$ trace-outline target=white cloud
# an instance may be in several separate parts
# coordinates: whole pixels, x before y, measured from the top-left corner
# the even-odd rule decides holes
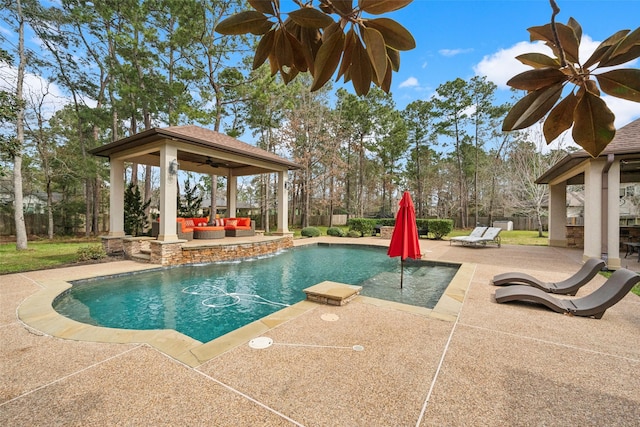
[[[473,51],[474,50],[470,48],[464,49],[459,49],[461,48],[457,49],[442,49],[438,51],[442,56],[449,57],[455,56],[461,54],[469,53]]]
[[[416,77],[409,77],[404,81],[399,84],[399,88],[414,88],[419,86],[419,83]]]

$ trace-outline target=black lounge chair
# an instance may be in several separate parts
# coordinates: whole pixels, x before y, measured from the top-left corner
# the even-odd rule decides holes
[[[570,299],[563,299],[557,298],[539,289],[524,285],[517,285],[496,290],[495,298],[498,303],[517,301],[531,302],[541,304],[556,312],[579,316],[593,317],[597,319],[601,318],[606,310],[621,300],[633,287],[636,283],[640,282],[640,275],[627,269],[619,269],[613,273],[602,286],[590,294],[580,298]]]
[[[496,286],[507,286],[511,285],[524,284],[538,288],[546,292],[560,294],[575,295],[579,288],[583,286],[591,280],[598,272],[604,268],[606,264],[603,260],[596,258],[589,258],[576,273],[567,279],[556,283],[550,282],[543,282],[536,278],[525,273],[513,272],[505,273],[494,276],[491,283]]]

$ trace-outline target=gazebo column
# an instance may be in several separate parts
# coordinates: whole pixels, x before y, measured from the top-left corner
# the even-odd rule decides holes
[[[584,243],[583,262],[589,258],[594,257],[600,258],[602,255],[602,232],[603,228],[602,221],[602,175],[605,164],[605,161],[592,160],[587,166],[584,173],[585,182],[584,211]]]
[[[237,202],[237,177],[229,173],[227,177],[227,218],[236,218]]]
[[[178,177],[177,148],[174,146],[163,145],[160,150],[160,217],[158,241],[171,241],[178,240],[176,229],[177,207],[177,181]]]
[[[619,200],[620,178],[620,161],[614,161],[609,168],[607,176],[608,191],[607,198],[607,267],[611,270],[616,270],[621,268],[620,250],[620,236],[619,221],[620,213]]]
[[[566,198],[566,191],[567,185],[565,180],[558,183],[549,185],[549,245],[557,247],[567,247],[566,226],[567,219]]]
[[[108,237],[125,237],[124,224],[124,184],[125,180],[124,171],[124,161],[119,159],[114,159],[110,158],[110,191],[109,195],[110,199],[109,234],[108,232]]]
[[[277,202],[277,229],[276,234],[281,235],[290,234],[288,227],[288,192],[287,188],[288,174],[288,170],[278,172]]]

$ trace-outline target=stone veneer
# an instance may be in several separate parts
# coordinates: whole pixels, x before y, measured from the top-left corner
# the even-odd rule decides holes
[[[566,231],[567,247],[574,248],[580,248],[580,249],[584,248],[584,226],[566,226]]]
[[[110,255],[115,254],[120,254],[124,252],[124,245],[123,238],[119,237],[103,236],[102,239],[102,245],[106,253]]]
[[[150,250],[150,242],[156,240],[152,237],[142,236],[140,237],[127,237],[123,239],[123,246],[124,252],[127,256],[131,256],[133,254],[137,254],[145,250]]]
[[[215,262],[255,257],[261,255],[273,253],[293,246],[293,238],[288,236],[277,239],[258,242],[253,242],[234,244],[222,244],[206,245],[194,247],[182,247],[183,241],[175,242],[167,242],[151,241],[151,255],[150,262],[154,264],[159,264],[164,266],[185,264],[204,263]]]

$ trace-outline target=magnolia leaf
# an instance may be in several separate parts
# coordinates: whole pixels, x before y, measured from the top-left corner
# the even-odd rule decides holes
[[[336,81],[347,72],[351,64],[353,50],[354,48],[356,36],[353,26],[347,33],[345,37],[344,50],[341,64],[337,74]],[[345,77],[345,83],[346,81],[346,75]]]
[[[222,21],[215,27],[215,31],[221,34],[228,35],[237,35],[249,33],[255,31],[255,29],[264,28],[265,22],[269,22],[266,16],[257,11],[245,11],[233,15]]]
[[[336,9],[346,15],[350,15],[353,11],[353,0],[332,0],[331,3]]]
[[[392,73],[393,73],[391,60],[387,57],[387,66],[385,75],[382,82],[379,86],[385,93],[389,93],[390,91],[392,79]]]
[[[392,69],[397,72],[399,70],[400,66],[400,55],[398,51],[387,46],[387,55],[391,62]]]
[[[379,86],[383,80],[386,72],[387,64],[387,57],[386,53],[385,40],[380,32],[372,28],[361,27],[363,32],[364,39],[366,47],[366,51],[372,66],[374,72],[373,79]]]
[[[378,19],[364,20],[363,25],[369,28],[373,28],[379,31],[383,37],[386,45],[395,49],[404,51],[413,49],[417,46],[414,38],[408,30],[400,24],[391,19],[385,18],[376,18]]]
[[[625,53],[618,55],[614,56],[610,56],[602,60],[599,65],[601,67],[607,67],[619,65],[633,60],[640,57],[640,44],[630,47]]]
[[[364,11],[371,14],[378,15],[397,10],[402,8],[406,6],[412,2],[412,0],[359,0],[359,8]]]
[[[343,51],[345,35],[342,31],[336,31],[322,44],[315,59],[315,73],[313,82],[310,90],[313,91],[320,89],[331,77],[335,71],[339,63]]]
[[[257,46],[253,62],[253,68],[254,70],[261,66],[269,56],[273,50],[274,44],[275,34],[275,30],[269,30],[261,39]]]
[[[248,0],[248,3],[255,9],[260,12],[265,13],[263,14],[275,15],[275,11],[271,0]]]
[[[250,30],[250,33],[256,35],[261,35],[265,34],[273,28],[274,23],[268,20],[267,20],[262,23],[263,24],[258,24]]]
[[[615,69],[595,76],[603,92],[609,95],[628,100],[638,102],[640,102],[640,70],[636,69]]]
[[[574,111],[578,101],[576,96],[572,93],[557,104],[550,112],[544,122],[543,131],[547,144],[549,144],[572,126],[574,118]]]
[[[313,28],[324,28],[334,23],[333,19],[328,15],[312,7],[303,7],[288,14],[289,18],[290,18],[302,27]]]
[[[561,71],[555,68],[543,68],[539,69],[529,70],[519,74],[509,80],[506,84],[514,88],[530,91],[548,87],[567,80],[567,76]]]
[[[611,58],[626,53],[634,47],[640,45],[640,27],[639,27],[625,37],[616,47],[614,51],[611,55]]]
[[[278,60],[275,54],[274,54],[272,50],[269,55],[269,59],[270,71],[272,77],[278,72],[280,67],[279,68]],[[277,38],[277,33],[276,36]]]
[[[362,96],[366,95],[369,91],[372,78],[371,79],[372,72],[370,62],[366,52],[359,39],[356,38],[352,55],[351,67],[349,69],[349,77],[350,77],[357,95]]]
[[[577,103],[574,114],[574,124],[572,134],[574,141],[588,152],[592,157],[597,157],[615,136],[615,128],[614,124],[615,116],[609,109],[606,104],[600,97],[585,90]]]
[[[571,27],[560,23],[555,23],[559,41],[565,53],[566,59],[573,63],[579,63],[579,55],[578,53],[580,41]],[[528,29],[531,41],[541,40],[546,42],[552,49],[555,55],[560,57],[559,51],[550,23],[543,26],[532,27]]]
[[[600,96],[600,91],[595,81],[590,79],[591,78],[587,78],[583,83],[584,84],[580,85],[581,87],[595,95]],[[581,92],[579,91],[578,96]]]
[[[300,42],[294,35],[290,33],[285,31],[285,35],[289,41],[292,51],[293,55],[293,63],[295,68],[300,72],[304,72],[308,71],[308,66],[302,46]]]
[[[312,76],[315,74],[314,70],[315,58],[319,49],[321,45],[321,35],[318,29],[302,28],[300,35],[300,42],[302,51],[306,61],[307,65],[309,71]]]
[[[343,33],[343,29],[341,27],[339,23],[335,22],[330,25],[323,30],[322,35],[322,41],[323,43],[331,37],[334,33],[338,32]]]
[[[573,29],[575,36],[579,42],[582,38],[582,29],[579,23],[572,17],[570,17],[566,25],[572,29]]]
[[[556,59],[540,53],[526,53],[516,57],[517,60],[526,65],[536,68],[544,68],[548,67],[555,68],[559,68],[561,63]]]
[[[502,131],[508,131],[522,129],[531,126],[543,117],[555,104],[560,97],[562,92],[562,84],[559,83],[549,87],[537,90],[531,92],[513,106],[503,121]]]
[[[276,30],[276,34],[274,42],[274,52],[278,60],[279,67],[282,71],[283,66],[292,67],[294,62],[293,61],[293,51],[289,40],[286,34],[286,30],[282,28],[278,29],[280,30]]]
[[[615,46],[628,34],[629,30],[623,30],[617,32],[602,42],[596,49],[589,59],[584,63],[583,68],[587,69],[596,63],[600,62],[604,58],[606,53],[606,58],[608,58],[610,54],[615,48],[612,49],[612,46]]]

